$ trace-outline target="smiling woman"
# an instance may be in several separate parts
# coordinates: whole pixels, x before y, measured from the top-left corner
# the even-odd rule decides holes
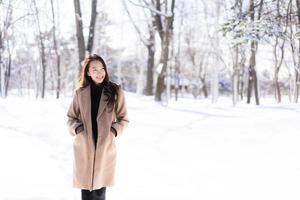
[[[128,124],[127,106],[126,106],[124,93],[120,85],[110,82],[105,61],[99,56],[95,54],[89,56],[84,60],[78,89],[76,89],[74,97],[67,114],[68,118],[68,125],[71,135],[75,137],[73,148],[74,153],[73,168],[73,187],[81,189],[82,195],[82,200],[104,200],[106,187],[114,185],[114,179],[116,163],[116,156],[115,137],[121,135],[124,129]]]
[[[88,72],[89,73],[87,73],[96,84],[100,84],[102,83],[104,79],[106,74],[105,69],[101,62],[97,61],[98,60],[95,60],[91,61],[89,65],[90,65]]]

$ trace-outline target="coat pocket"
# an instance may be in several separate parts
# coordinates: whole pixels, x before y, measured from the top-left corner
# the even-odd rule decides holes
[[[111,126],[110,131],[111,135],[112,133],[115,138],[117,135],[117,131],[115,130],[116,129]]]
[[[75,131],[76,133],[76,135],[84,131],[84,128],[83,123],[82,125],[78,126]]]

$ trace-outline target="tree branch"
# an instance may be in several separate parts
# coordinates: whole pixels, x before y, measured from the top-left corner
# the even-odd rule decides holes
[[[126,0],[122,0],[122,2],[126,12],[132,23],[140,38],[140,39],[145,46],[148,46],[149,44],[149,43],[145,37],[142,33],[141,31],[136,24],[133,19],[125,1]]]
[[[148,6],[146,5],[136,3],[131,0],[128,0],[129,2],[136,6],[137,6],[149,9],[150,11],[162,16],[167,17],[172,17],[172,13],[164,13],[156,9],[149,5]]]

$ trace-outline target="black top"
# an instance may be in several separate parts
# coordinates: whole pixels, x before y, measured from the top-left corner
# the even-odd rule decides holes
[[[100,101],[103,87],[101,83],[99,84],[95,84],[94,81],[91,81],[91,88],[90,86],[91,92],[91,113],[93,137],[95,144],[96,147],[98,135],[97,124],[97,117],[99,106]]]

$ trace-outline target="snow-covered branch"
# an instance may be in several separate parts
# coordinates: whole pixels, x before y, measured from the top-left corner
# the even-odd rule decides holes
[[[171,12],[165,13],[158,10],[154,8],[150,5],[146,5],[139,3],[133,2],[132,0],[128,0],[129,2],[136,6],[142,7],[148,9],[152,12],[157,13],[155,14],[161,15],[165,17],[172,17],[173,14]]]

